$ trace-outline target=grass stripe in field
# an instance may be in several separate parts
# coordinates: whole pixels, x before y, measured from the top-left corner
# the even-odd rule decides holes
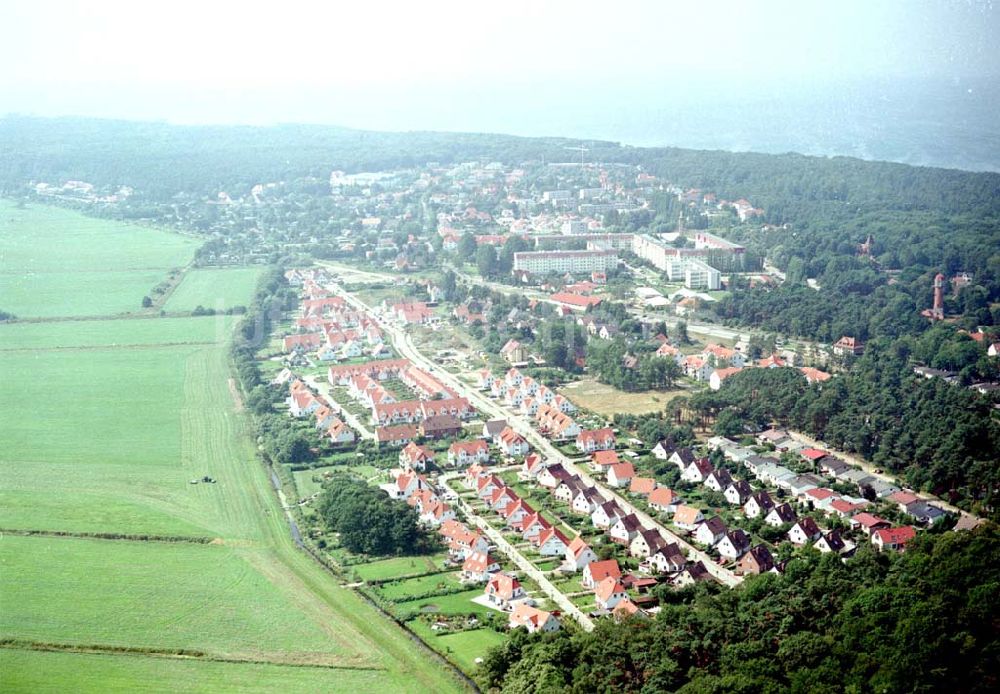
[[[0,536],[5,534],[29,537],[37,536],[57,538],[81,538],[114,541],[153,542],[182,542],[198,544],[207,544],[213,542],[215,538],[207,537],[168,535],[124,534],[104,533],[70,532],[49,530],[0,528]]]
[[[103,694],[107,692],[229,692],[269,694],[276,691],[299,692],[325,692],[352,694],[363,692],[418,692],[427,690],[398,680],[394,673],[378,670],[353,669],[249,663],[135,655],[116,655],[0,648],[0,689],[13,694],[29,693],[68,692]]]
[[[72,320],[53,322],[20,322],[0,324],[0,351],[109,347],[174,346],[223,343],[229,339],[236,321],[233,316],[206,316],[201,317],[167,318],[155,317],[131,320],[115,319],[85,320]]]

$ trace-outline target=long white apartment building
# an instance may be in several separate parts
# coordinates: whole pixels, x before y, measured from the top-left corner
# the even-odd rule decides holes
[[[721,277],[720,272],[706,263],[699,260],[691,259],[686,262],[684,270],[684,283],[687,288],[694,289],[719,290],[721,287]]]
[[[721,277],[719,271],[709,265],[699,258],[707,252],[702,249],[680,249],[670,246],[656,238],[635,234],[632,239],[632,253],[649,262],[665,273],[671,282],[683,282],[687,288],[716,290],[721,287]]]
[[[513,259],[513,271],[542,275],[552,272],[578,274],[597,272],[606,272],[617,267],[620,262],[616,252],[612,250],[588,250],[584,251],[550,251],[516,252]]]

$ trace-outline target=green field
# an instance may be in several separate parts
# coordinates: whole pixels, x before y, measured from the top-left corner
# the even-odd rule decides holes
[[[69,533],[152,534],[202,538],[209,543],[98,539],[0,534],[0,639],[18,639],[0,648],[0,691],[195,691],[277,689],[316,691],[457,691],[457,681],[391,621],[381,616],[296,547],[231,390],[227,345],[234,318],[154,318],[0,325],[0,529]],[[101,314],[124,309],[110,307],[129,281],[138,301],[152,285],[135,283],[133,271],[155,271],[159,282],[168,267],[186,264],[195,245],[175,235],[87,219],[66,211],[2,206],[0,308],[25,316]],[[53,284],[58,306],[7,303],[10,278],[57,267],[67,265],[66,279]],[[34,259],[29,231],[60,229],[64,245]],[[245,274],[219,271],[215,281],[237,283],[220,294],[248,304],[251,283]],[[73,282],[88,273],[104,275],[104,283]],[[85,648],[96,653],[49,652],[50,648]],[[204,474],[216,478],[217,484],[188,483]],[[196,652],[186,661],[172,655],[178,648]],[[122,649],[151,649],[160,655],[125,653]]]
[[[475,659],[484,657],[489,649],[503,643],[506,639],[505,635],[486,627],[470,630],[451,633],[447,632],[434,632],[423,620],[415,619],[407,622],[407,626],[417,634],[433,648],[446,657],[454,661],[467,671],[472,672],[476,666]]]
[[[457,588],[459,584],[455,572],[446,572],[423,576],[396,582],[384,584],[378,589],[380,594],[386,599],[394,601],[404,601],[413,597],[440,591]]]
[[[224,311],[234,306],[247,304],[261,271],[259,267],[226,269],[198,269],[187,272],[180,284],[169,297],[163,308],[169,312],[180,312],[193,311],[197,306],[218,311]]]
[[[373,654],[361,651],[345,633],[308,619],[288,608],[291,597],[254,569],[254,554],[261,550],[213,545],[115,541],[87,539],[6,536],[0,543],[0,589],[5,607],[0,613],[0,633],[10,637],[47,643],[205,650],[230,658],[277,660],[290,653],[296,661],[362,666],[373,665]],[[116,570],[109,574],[105,568],[110,562]]]
[[[38,317],[106,315],[140,311],[142,297],[166,277],[168,269],[187,264],[200,242],[180,235],[111,221],[92,218],[64,209],[34,205],[19,209],[7,201],[0,201],[0,308],[23,318]]]
[[[52,349],[70,350],[97,347],[139,347],[153,345],[203,344],[225,342],[229,337],[236,318],[222,315],[193,318],[147,318],[132,320],[111,319],[62,321],[51,323],[16,323],[0,325],[0,351]]]
[[[416,600],[401,602],[396,605],[396,613],[403,614],[413,610],[427,613],[439,613],[451,615],[482,614],[488,614],[493,611],[474,602],[471,599],[483,594],[483,587],[477,587],[468,591],[442,596],[432,597]]]
[[[303,692],[318,691],[353,694],[391,687],[392,691],[422,691],[419,686],[406,687],[406,683],[389,677],[385,670],[376,670],[268,665],[264,664],[217,662],[192,659],[34,651],[15,649],[0,649],[0,691],[21,694],[42,694],[70,692],[101,694],[107,692],[132,692],[136,691],[269,693],[277,691]]]
[[[353,565],[349,568],[358,574],[360,580],[371,581],[377,581],[391,579],[401,576],[420,574],[441,569],[444,555],[438,555],[411,557],[397,557],[361,564]]]

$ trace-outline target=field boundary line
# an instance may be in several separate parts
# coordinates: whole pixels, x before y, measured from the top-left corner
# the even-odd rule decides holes
[[[73,531],[42,530],[36,529],[20,529],[0,528],[0,536],[7,535],[29,537],[42,537],[76,539],[93,539],[109,541],[180,543],[199,544],[210,545],[219,538],[204,536],[161,535],[149,534],[108,533]]]
[[[85,351],[117,350],[124,349],[149,349],[192,346],[214,346],[221,343],[215,341],[185,341],[181,342],[140,343],[130,344],[113,344],[82,346],[78,345],[47,347],[28,347],[0,348],[0,352],[5,353],[32,352]]]
[[[236,664],[259,665],[267,665],[280,667],[315,668],[338,670],[367,671],[385,672],[389,670],[384,667],[314,663],[302,663],[254,658],[242,658],[221,656],[193,649],[165,649],[95,644],[74,644],[43,642],[8,638],[0,639],[0,649],[71,653],[89,655],[100,655],[142,657]]]

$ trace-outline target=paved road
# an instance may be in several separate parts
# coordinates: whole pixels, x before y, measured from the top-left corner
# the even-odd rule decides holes
[[[354,415],[341,406],[331,395],[332,387],[328,382],[319,378],[320,377],[309,375],[311,376],[304,376],[302,380],[308,384],[326,400],[328,404],[337,414],[345,420],[347,424],[357,431],[363,439],[375,439],[374,433],[369,429]]]
[[[439,478],[443,485],[456,495],[455,501],[466,515],[491,541],[500,551],[508,557],[528,576],[535,580],[541,589],[560,609],[563,613],[572,616],[587,631],[593,630],[594,622],[575,605],[557,588],[548,580],[545,574],[505,539],[501,533],[480,516],[474,508],[458,495],[458,491],[448,484],[463,473],[451,472]]]
[[[863,458],[832,448],[821,442],[797,431],[788,430],[789,434],[795,439],[810,446],[828,451],[848,462],[860,468],[873,477],[877,478],[894,485],[903,486],[903,482],[890,474],[876,472],[876,466]],[[914,491],[915,494],[926,501],[929,501],[947,510],[960,515],[978,519],[978,517],[954,506],[934,495],[927,493]]]

